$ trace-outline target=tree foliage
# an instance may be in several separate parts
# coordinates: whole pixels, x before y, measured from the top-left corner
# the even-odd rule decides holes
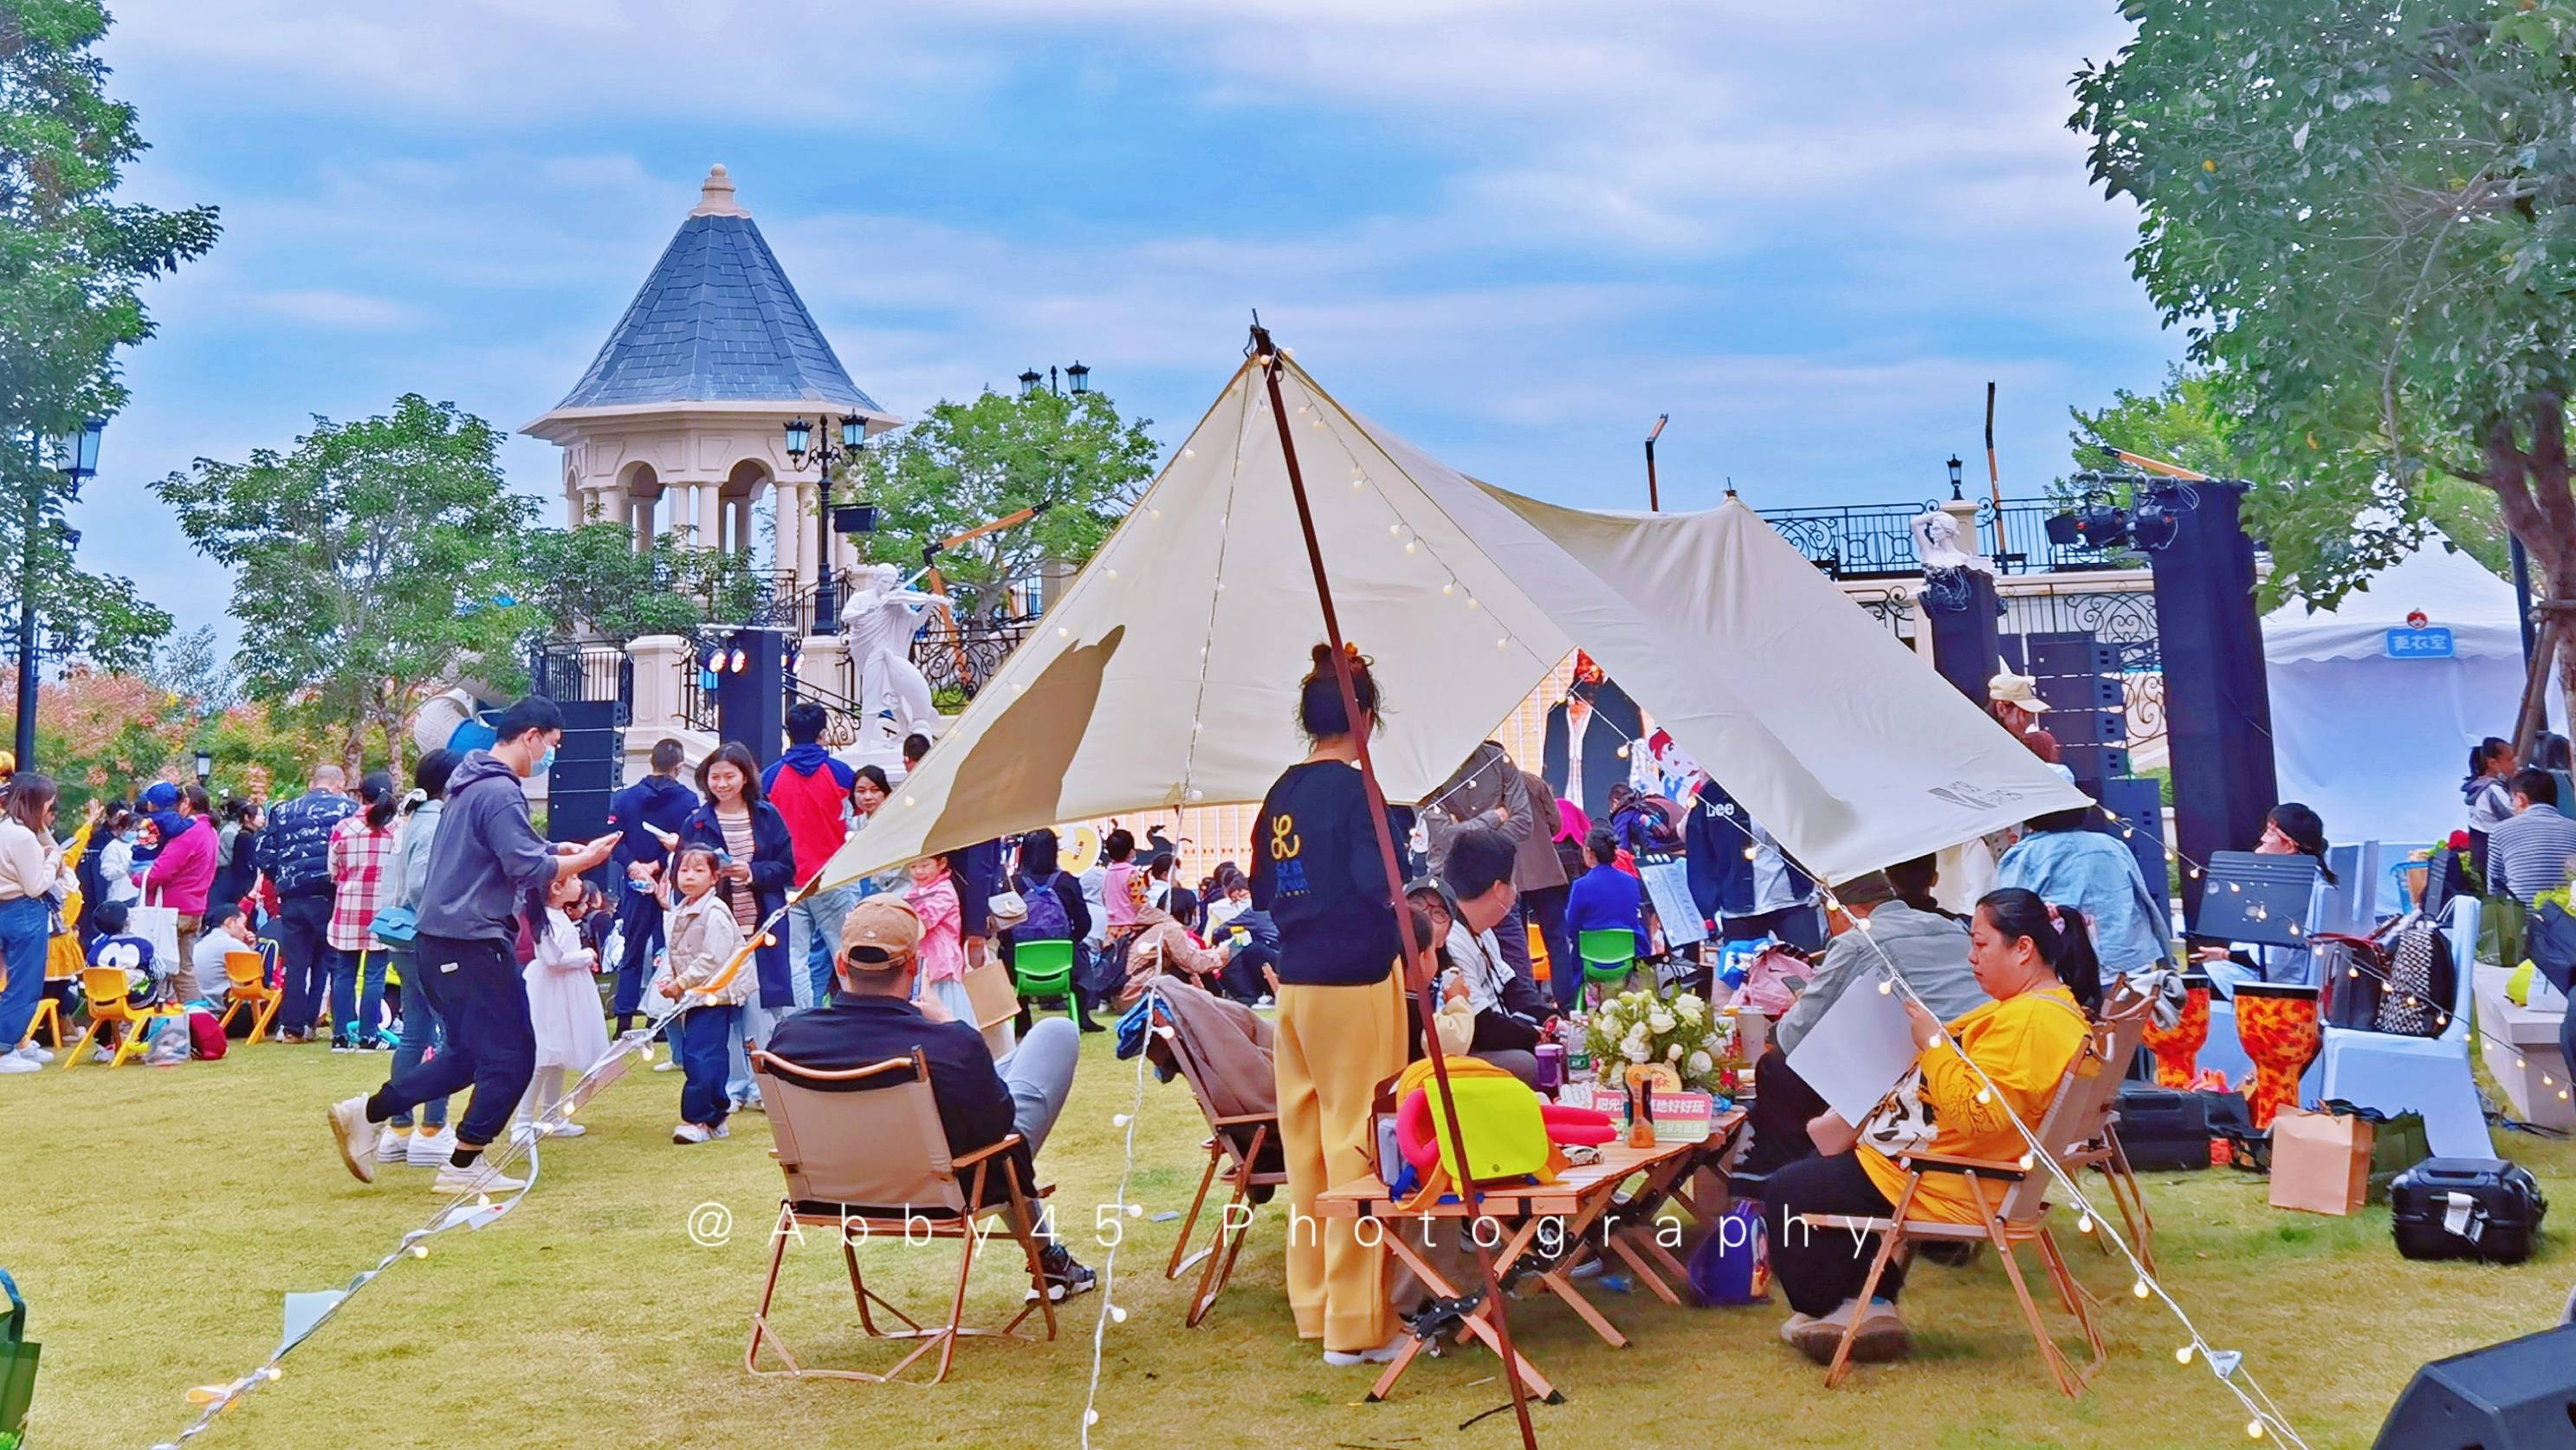
[[[1022,526],[993,533],[936,556],[962,615],[994,615],[1006,607],[1008,585],[1033,576],[1050,561],[1078,566],[1089,558],[1153,477],[1158,448],[1148,433],[1150,419],[1123,419],[1108,396],[1097,391],[1063,395],[1042,389],[1026,396],[986,392],[967,403],[942,402],[894,441],[866,453],[858,495],[879,504],[878,529],[868,542],[870,557],[911,570],[922,564],[924,548],[1030,506],[1046,510]]]
[[[746,555],[688,547],[673,533],[656,537],[648,548],[637,549],[632,529],[620,523],[594,522],[568,530],[538,529],[527,532],[519,565],[525,581],[520,595],[535,639],[554,643],[596,638],[621,645],[649,633],[686,635],[710,620],[743,620],[756,604],[759,585]]]
[[[123,167],[145,149],[133,108],[105,94],[106,67],[93,52],[109,22],[97,0],[0,0],[0,485],[0,546],[6,546],[0,596],[14,619],[21,580],[33,582],[47,645],[114,665],[139,666],[171,623],[168,615],[141,600],[127,579],[77,571],[64,512],[74,493],[49,450],[33,440],[76,432],[85,418],[109,418],[127,401],[115,356],[155,330],[140,297],[141,285],[208,251],[218,233],[211,206],[165,211],[114,201]]]
[[[507,491],[496,460],[497,436],[483,419],[409,393],[386,415],[344,425],[323,419],[286,454],[262,448],[240,465],[205,459],[155,486],[194,545],[236,572],[230,611],[244,626],[237,664],[251,698],[292,704],[339,729],[346,758],[360,758],[365,731],[377,731],[384,758],[400,766],[412,711],[423,696],[468,675],[504,689],[525,676],[514,650],[528,617],[517,605],[521,541],[533,505]]]
[[[2225,440],[2258,485],[2248,501],[2248,524],[2273,545],[2277,587],[2327,603],[2408,548],[2446,507],[2473,534],[2457,480],[2492,492],[2504,522],[2529,548],[2552,594],[2576,595],[2576,511],[2565,439],[2576,347],[2576,7],[2563,0],[2361,0],[2327,7],[2288,0],[2126,0],[2139,34],[2110,62],[2077,74],[2074,128],[2091,134],[2094,177],[2143,208],[2133,267],[2236,421]]]

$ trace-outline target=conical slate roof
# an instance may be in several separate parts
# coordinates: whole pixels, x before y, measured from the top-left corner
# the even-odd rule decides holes
[[[890,417],[854,383],[819,330],[750,216],[734,202],[732,185],[720,164],[708,176],[700,205],[685,220],[589,368],[556,410],[699,402],[810,404]]]

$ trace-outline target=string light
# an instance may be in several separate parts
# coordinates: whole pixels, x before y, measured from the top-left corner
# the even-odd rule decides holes
[[[2138,1278],[2133,1283],[2131,1291],[2134,1297],[2143,1300],[2149,1298],[2152,1290],[2146,1279]]]

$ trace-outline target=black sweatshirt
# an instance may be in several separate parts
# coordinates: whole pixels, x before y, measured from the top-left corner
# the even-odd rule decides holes
[[[1270,913],[1280,935],[1279,981],[1284,985],[1369,985],[1387,978],[1400,951],[1396,919],[1374,829],[1369,820],[1364,778],[1352,764],[1328,760],[1304,763],[1285,771],[1267,794],[1257,821],[1250,874],[1253,908]]]

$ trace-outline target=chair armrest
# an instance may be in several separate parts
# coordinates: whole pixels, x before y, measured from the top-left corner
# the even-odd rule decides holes
[[[1211,1118],[1211,1125],[1217,1127],[1274,1125],[1278,1122],[1277,1113],[1253,1113],[1246,1114],[1218,1116]]]
[[[1019,1134],[1013,1133],[994,1143],[965,1155],[952,1157],[952,1170],[965,1168],[1020,1144],[1023,1140]]]
[[[2026,1176],[2028,1171],[2018,1163],[1928,1152],[1911,1152],[1895,1155],[1897,1165],[1919,1172],[1981,1173],[2016,1179]]]

